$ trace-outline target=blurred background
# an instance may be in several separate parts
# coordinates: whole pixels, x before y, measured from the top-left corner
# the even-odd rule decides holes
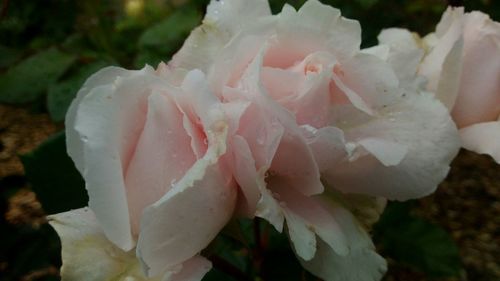
[[[59,280],[60,254],[60,240],[48,224],[44,216],[86,205],[87,199],[82,180],[65,151],[64,118],[68,106],[85,79],[91,74],[104,66],[115,65],[131,69],[142,68],[146,63],[155,67],[161,61],[167,61],[181,46],[188,33],[201,22],[208,0],[90,0],[82,1],[60,0],[0,0],[0,281]],[[488,157],[462,151],[453,163],[451,173],[435,194],[423,199],[402,203],[390,203],[380,222],[371,230],[379,251],[389,262],[389,271],[384,280],[500,281],[500,168]],[[495,21],[500,21],[500,0],[449,1],[439,0],[321,0],[340,9],[345,17],[360,20],[363,30],[363,47],[377,44],[376,37],[381,29],[394,26],[407,28],[424,35],[433,31],[447,5],[464,5],[467,10],[480,10],[489,14]],[[260,280],[272,281],[315,280],[301,270],[283,236],[269,231],[265,234],[271,246],[262,259]],[[228,263],[244,272],[250,271],[248,257],[241,249],[223,243],[224,247],[211,247],[222,252]],[[279,12],[285,2],[299,8],[304,0],[270,0],[273,13]],[[214,270],[204,280],[239,280]]]

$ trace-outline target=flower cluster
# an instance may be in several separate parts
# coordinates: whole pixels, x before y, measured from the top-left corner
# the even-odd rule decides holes
[[[149,66],[135,72],[115,67],[102,69],[87,80],[68,111],[66,125],[68,151],[85,180],[90,199],[89,207],[51,216],[51,223],[62,238],[62,280],[139,280],[198,281],[211,269],[211,262],[200,254],[232,218],[243,217],[265,219],[279,231],[286,231],[297,257],[305,269],[325,280],[380,280],[386,270],[386,261],[376,253],[366,227],[376,221],[387,200],[406,200],[431,194],[448,173],[449,164],[458,152],[461,136],[465,147],[499,156],[499,86],[500,63],[493,53],[498,52],[500,27],[479,14],[464,14],[460,9],[447,11],[435,34],[420,40],[407,31],[398,29],[385,30],[380,36],[381,46],[360,50],[361,28],[358,22],[343,18],[338,10],[314,0],[308,1],[297,11],[287,4],[278,15],[271,15],[267,0],[212,0],[201,26],[195,29],[172,60],[154,69]],[[484,25],[480,35],[469,26]],[[476,69],[485,67],[487,75],[483,75]],[[450,115],[450,109],[460,129],[460,133]]]

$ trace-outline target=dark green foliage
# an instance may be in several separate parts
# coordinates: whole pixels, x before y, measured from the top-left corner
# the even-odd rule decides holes
[[[32,102],[45,92],[50,84],[56,81],[69,67],[75,60],[74,56],[60,51],[54,48],[50,48],[34,55],[24,60],[10,69],[0,77],[0,102],[17,104],[20,103]]]
[[[49,214],[57,213],[83,207],[87,205],[88,199],[83,180],[66,152],[65,137],[62,132],[49,138],[34,151],[21,157],[23,164],[25,168],[26,176],[32,188],[35,192],[45,211]]]
[[[434,277],[446,277],[459,276],[462,269],[458,248],[450,236],[444,229],[425,220],[411,214],[411,203],[406,203],[392,202],[386,209],[381,219],[377,224],[375,230],[376,238],[383,247],[383,252],[388,256],[399,262],[404,263],[417,270],[426,273],[427,276]]]

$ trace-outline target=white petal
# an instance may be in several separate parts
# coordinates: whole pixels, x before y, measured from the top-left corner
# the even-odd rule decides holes
[[[245,0],[224,0],[220,1],[212,0],[207,8],[207,12],[202,25],[196,28],[186,40],[182,48],[173,57],[169,64],[170,68],[166,75],[167,79],[173,73],[183,69],[188,71],[195,69],[199,69],[206,73],[215,58],[221,50],[231,39],[235,35],[252,23],[259,21],[260,18],[268,16],[271,14],[268,1],[264,0],[249,1]]]
[[[473,125],[460,129],[460,135],[462,142],[462,146],[467,149],[474,151],[478,153],[487,154],[493,157],[496,162],[500,164],[500,121],[490,122],[480,123]]]
[[[436,45],[432,47],[431,51],[426,56],[422,62],[419,69],[419,73],[429,79],[428,89],[435,92],[438,88],[439,81],[443,68],[443,64],[447,55],[456,43],[462,37],[463,25],[463,8],[457,8],[455,9],[448,9],[443,16],[443,17],[439,25],[438,23],[436,34],[439,39],[435,41]]]
[[[126,252],[113,245],[106,237],[100,228],[96,219],[92,211],[88,208],[84,208],[49,216],[49,222],[54,228],[60,236],[62,245],[62,261],[61,276],[63,281],[101,281],[106,280],[127,281],[131,280],[144,281],[160,281],[162,278],[146,278],[142,272],[138,261],[135,257],[134,252]]]
[[[349,212],[343,208],[330,202],[329,204],[330,212],[345,234],[350,252],[346,255],[339,255],[334,252],[330,246],[325,243],[322,239],[318,239],[317,244],[318,244],[315,257],[309,261],[305,261],[299,258],[303,266],[310,272],[326,281],[377,281],[381,279],[387,269],[387,265],[384,259],[375,252],[375,248],[368,235],[356,221],[354,217]]]
[[[76,97],[72,102],[67,112],[65,120],[66,136],[66,140],[68,153],[74,161],[75,165],[80,172],[83,172],[84,167],[83,152],[83,142],[75,128],[75,120],[78,106],[84,97],[92,90],[97,87],[113,83],[118,77],[127,77],[136,72],[117,67],[107,67],[100,70],[88,78],[82,87],[78,92]]]
[[[314,198],[306,196],[290,188],[278,178],[272,178],[268,180],[268,186],[275,196],[276,200],[279,201],[285,215],[287,225],[290,238],[298,255],[305,260],[309,260],[314,256],[316,249],[316,235],[323,239],[333,251],[340,255],[345,255],[349,252],[345,234],[332,214],[330,214],[328,209],[324,208],[321,203]]]
[[[383,147],[374,146],[370,148],[373,154],[362,153],[356,156],[356,150],[349,158],[333,164],[329,169],[322,172],[322,178],[332,187],[347,193],[359,193],[400,200],[419,197],[432,193],[448,172],[450,163],[457,153],[460,145],[456,128],[446,110],[439,101],[435,100],[431,95],[422,93],[415,95],[407,95],[402,102],[386,108],[385,112],[378,117],[351,126],[347,125],[343,128],[347,142],[357,143],[367,138],[376,138],[387,142]],[[345,115],[345,120],[353,120],[360,119],[353,111]],[[391,151],[391,143],[399,144],[393,147],[398,150]],[[393,164],[401,162],[394,166],[387,166],[383,164]],[[404,158],[399,160],[407,148]],[[335,124],[343,124],[340,119]]]

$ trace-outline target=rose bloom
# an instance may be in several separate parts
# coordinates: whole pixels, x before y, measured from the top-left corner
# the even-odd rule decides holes
[[[325,280],[380,280],[386,269],[386,262],[375,251],[366,228],[378,218],[386,199],[404,200],[429,195],[446,175],[459,146],[457,130],[446,109],[433,95],[424,91],[422,81],[416,76],[417,64],[405,65],[412,53],[390,61],[369,50],[360,50],[361,30],[358,22],[342,18],[338,10],[313,0],[306,2],[298,12],[287,4],[279,15],[272,16],[266,0],[211,1],[202,25],[193,31],[182,48],[168,64],[161,64],[156,71],[149,67],[136,71],[108,67],[93,75],[85,84],[70,108],[66,119],[68,151],[85,180],[90,199],[88,208],[52,216],[52,223],[61,236],[63,248],[63,280],[170,280],[200,280],[210,268],[210,262],[199,254],[233,216],[266,218],[280,233],[286,227],[294,250],[303,266],[312,273]]]
[[[425,56],[422,60],[418,72],[429,80],[427,88],[436,92],[437,96],[449,109],[459,129],[463,147],[470,150],[491,155],[500,164],[500,23],[491,20],[488,15],[478,11],[465,13],[463,8],[449,8],[443,15],[441,20],[436,28],[436,32],[432,33],[421,39],[416,35],[408,40],[409,31],[401,29],[390,29],[383,31],[379,38],[382,44],[407,42],[404,48],[408,51],[410,49],[422,48],[426,50]]]

